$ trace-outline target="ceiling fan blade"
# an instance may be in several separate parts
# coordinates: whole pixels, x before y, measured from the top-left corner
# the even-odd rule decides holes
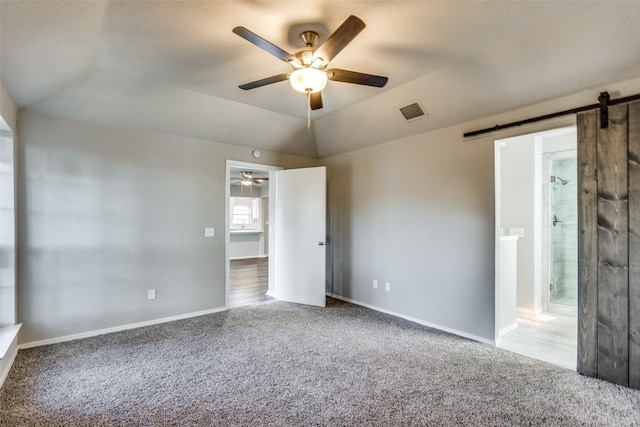
[[[311,109],[313,110],[317,110],[323,108],[323,105],[321,92],[310,93],[310,101]]]
[[[282,74],[276,75],[252,82],[241,85],[238,87],[244,90],[248,90],[279,82],[284,81],[289,79],[289,73],[284,73]]]
[[[387,77],[373,75],[340,69],[331,69],[326,71],[329,80],[364,85],[378,87],[384,87],[388,80]]]
[[[290,64],[300,66],[300,62],[296,57],[263,38],[252,32],[246,28],[241,26],[237,26],[231,31],[274,56]]]
[[[344,22],[314,53],[314,58],[321,58],[325,64],[329,63],[332,59],[364,29],[366,25],[361,19],[351,14]]]

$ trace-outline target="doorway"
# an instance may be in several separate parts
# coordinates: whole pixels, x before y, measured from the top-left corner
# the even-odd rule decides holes
[[[225,271],[226,289],[225,304],[230,307],[231,258],[254,258],[256,253],[252,256],[239,256],[231,246],[232,226],[244,245],[248,234],[260,235],[253,241],[260,240],[263,250],[266,242],[268,253],[267,295],[281,301],[326,307],[326,170],[325,166],[283,170],[279,167],[262,165],[228,160],[226,172],[226,208]],[[252,180],[257,184],[257,171],[268,172],[268,178],[263,176],[262,181],[268,181],[269,204],[267,209],[269,218],[267,226],[256,213],[265,201],[240,199],[247,195],[241,188],[236,210],[231,207],[231,174],[236,168],[241,170],[239,181]],[[258,194],[249,190],[250,199]],[[253,187],[247,183],[246,188]],[[269,234],[265,240],[264,233]]]
[[[281,169],[281,167],[233,161],[227,160],[226,197],[226,306],[236,307],[273,301],[275,296],[273,289],[269,252],[272,228],[269,222],[270,210],[270,173]]]
[[[535,133],[496,141],[496,271],[500,273],[496,275],[496,344],[502,348],[575,370],[577,365],[577,239],[577,133],[574,125],[549,131]]]

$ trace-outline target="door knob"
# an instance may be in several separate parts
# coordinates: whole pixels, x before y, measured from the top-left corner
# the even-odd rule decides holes
[[[323,241],[321,241],[317,243],[319,244],[317,245],[321,246],[325,246],[327,243]]]

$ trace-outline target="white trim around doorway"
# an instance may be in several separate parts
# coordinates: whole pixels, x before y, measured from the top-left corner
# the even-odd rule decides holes
[[[229,256],[230,240],[230,209],[231,179],[230,174],[231,168],[244,168],[255,171],[260,171],[272,173],[284,169],[278,166],[253,163],[231,160],[227,159],[226,163],[225,178],[225,307],[229,307],[230,283],[230,260]],[[269,292],[272,292],[272,263],[273,257],[269,257]],[[271,234],[271,226],[270,229],[262,231]],[[270,180],[270,194],[273,180]],[[275,237],[270,235],[270,238]]]

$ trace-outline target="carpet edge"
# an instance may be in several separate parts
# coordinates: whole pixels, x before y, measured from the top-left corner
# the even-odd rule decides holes
[[[494,346],[498,346],[496,340],[493,340],[440,325],[429,322],[379,307],[335,294],[327,293],[327,296],[350,303],[364,307],[369,309],[401,318],[405,320],[435,329],[469,339]]]
[[[184,319],[222,312],[231,309],[227,306],[217,308],[182,314],[145,321],[96,330],[36,341],[18,344],[18,350],[48,345],[97,336],[134,329],[166,323]]]

